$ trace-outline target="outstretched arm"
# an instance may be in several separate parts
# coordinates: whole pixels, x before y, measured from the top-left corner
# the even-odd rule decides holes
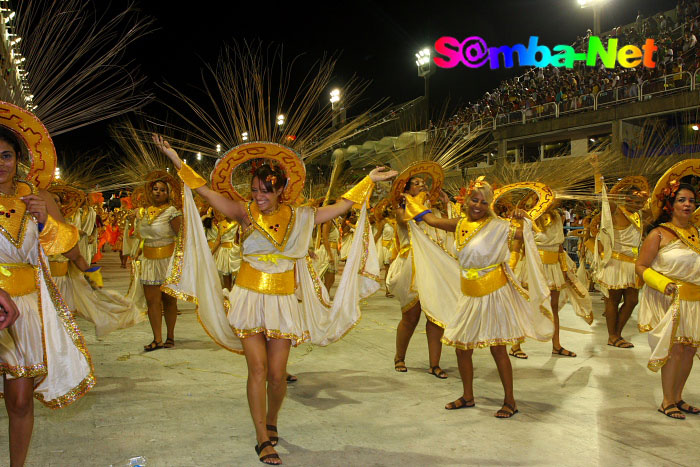
[[[208,201],[211,206],[229,218],[237,221],[240,223],[244,221],[247,215],[244,203],[237,201],[231,200],[210,188],[205,184],[195,189],[195,191]],[[153,140],[160,151],[170,159],[175,167],[179,171],[182,169],[183,163],[177,153],[161,135],[153,134]]]
[[[422,220],[431,226],[443,230],[450,232],[455,232],[458,223],[461,218],[442,218],[435,215],[431,212],[423,215]]]

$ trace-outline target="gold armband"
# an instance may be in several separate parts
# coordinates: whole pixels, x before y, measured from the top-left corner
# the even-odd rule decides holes
[[[183,162],[181,168],[178,172],[178,174],[183,181],[189,188],[193,190],[206,185],[206,180],[194,171],[193,169]]]
[[[360,205],[367,200],[368,201],[374,187],[374,183],[368,175],[366,177],[344,194],[343,193],[342,198],[349,200],[356,204]]]
[[[40,243],[47,255],[53,255],[65,253],[73,248],[79,242],[79,233],[77,228],[66,223],[55,220],[51,215],[48,215],[47,220],[39,236]]]
[[[427,196],[427,192],[422,192],[414,197],[407,194],[405,195],[406,205],[405,209],[406,219],[407,220],[413,219],[429,210],[424,204]]]
[[[644,271],[643,276],[644,282],[649,286],[655,289],[664,294],[666,289],[667,285],[674,282],[674,281],[670,279],[659,273],[651,268],[648,268]]]

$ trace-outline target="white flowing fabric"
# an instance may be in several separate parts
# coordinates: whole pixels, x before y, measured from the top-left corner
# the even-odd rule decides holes
[[[35,222],[26,218],[24,238],[20,247],[15,247],[4,235],[0,235],[0,263],[25,263],[36,267],[37,291],[13,298],[20,311],[19,319],[10,327],[0,331],[0,372],[8,378],[34,376],[34,396],[50,408],[59,408],[67,405],[81,397],[96,384],[90,357],[82,335],[70,311],[64,303],[56,286],[51,279],[47,258],[39,245],[39,232]],[[0,395],[3,390],[0,378]]]
[[[298,238],[296,246],[288,244],[284,251],[278,253],[295,258],[298,284],[297,294],[301,297],[300,307],[305,325],[308,329],[312,344],[326,345],[341,339],[361,318],[359,300],[373,293],[379,288],[378,278],[379,270],[376,249],[373,242],[369,240],[369,226],[366,207],[363,203],[358,224],[365,226],[362,235],[356,234],[348,255],[348,259],[333,302],[329,302],[328,293],[306,257],[313,227],[313,215],[299,215],[300,219],[306,217],[311,225],[305,225],[297,219],[294,228],[308,230],[308,235]],[[217,269],[212,256],[200,254],[208,249],[205,233],[190,188],[185,186],[183,193],[183,207],[184,211],[182,235],[178,241],[168,277],[162,289],[179,298],[196,303],[198,317],[206,332],[216,343],[233,352],[242,353],[241,342],[229,323],[224,303],[224,292],[220,288]],[[243,251],[244,260],[251,252]],[[270,242],[270,253],[276,251]],[[294,257],[288,253],[298,253]],[[231,303],[232,310],[236,303]],[[296,208],[300,210],[313,208]]]
[[[551,339],[553,326],[549,301],[550,292],[546,284],[540,258],[534,240],[530,221],[526,219],[523,231],[525,254],[524,263],[530,277],[536,278],[531,287],[529,294],[523,290],[507,264],[508,256],[509,222],[495,217],[458,252],[458,260],[452,257],[427,237],[423,230],[411,223],[411,235],[416,271],[421,271],[421,280],[416,283],[422,306],[443,313],[443,319],[448,319],[443,342],[457,347],[472,348],[521,342],[526,336],[543,341]],[[480,297],[473,297],[462,294],[460,285],[462,269],[478,269],[503,263],[509,283],[490,294]],[[489,273],[490,271],[482,270],[479,275]]]

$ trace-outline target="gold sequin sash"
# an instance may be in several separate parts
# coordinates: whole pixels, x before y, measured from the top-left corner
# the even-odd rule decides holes
[[[290,295],[295,293],[295,279],[294,268],[281,273],[265,273],[256,269],[246,261],[241,261],[240,269],[235,284],[240,287],[264,294],[279,295]]]
[[[158,247],[143,246],[143,254],[145,258],[150,259],[161,259],[170,257],[173,253],[175,248],[175,243],[170,244]]]
[[[36,268],[30,264],[24,263],[2,263],[0,266],[0,288],[10,295],[15,297],[29,294],[36,290]]]
[[[469,279],[461,275],[461,290],[464,295],[475,297],[479,297],[487,295],[503,287],[508,281],[507,277],[502,264],[498,264],[496,268],[482,276],[474,279]],[[474,276],[470,275],[467,273],[468,276]]]

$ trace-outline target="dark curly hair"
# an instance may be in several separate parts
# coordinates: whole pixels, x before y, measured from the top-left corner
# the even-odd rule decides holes
[[[676,198],[679,192],[684,189],[692,192],[696,198],[697,202],[697,193],[695,188],[691,185],[687,183],[680,183],[678,188],[672,196],[666,197],[664,199],[664,204],[669,203],[672,207],[676,200]],[[654,228],[658,226],[663,223],[670,222],[672,217],[671,213],[666,211],[667,210],[663,210],[659,216],[653,223],[651,227]]]
[[[251,179],[251,184],[253,179],[258,178],[268,192],[270,192],[286,187],[287,179],[285,173],[281,167],[267,164],[263,164],[255,170]]]

